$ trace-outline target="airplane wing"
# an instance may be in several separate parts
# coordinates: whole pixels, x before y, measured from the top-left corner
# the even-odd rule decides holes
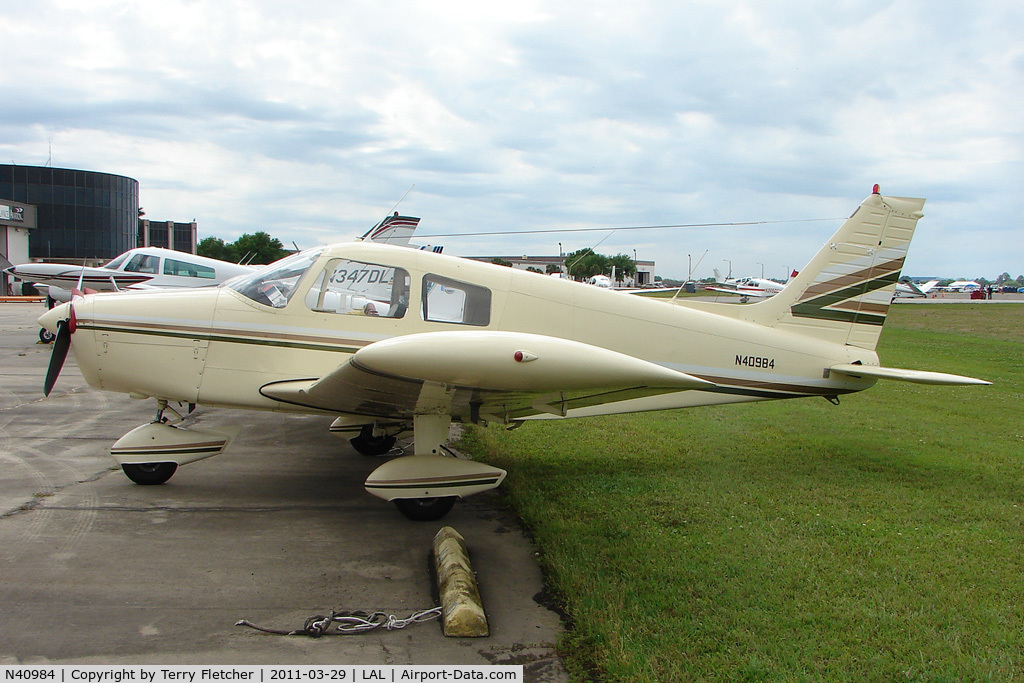
[[[145,282],[153,278],[153,274],[129,273],[102,268],[52,264],[30,264],[11,267],[6,271],[12,275],[28,282],[68,289],[79,286],[79,281],[84,286],[97,291],[113,291]]]
[[[870,377],[903,381],[922,384],[943,385],[988,385],[992,382],[969,377],[944,373],[912,370],[855,364],[840,364],[829,367],[830,372],[855,377]]]
[[[480,419],[505,422],[543,413],[565,415],[568,410],[639,397],[715,386],[706,381],[632,356],[578,342],[535,334],[475,331],[422,333],[386,339],[363,348],[325,377],[276,382],[262,386],[262,395],[276,400],[334,412],[407,419],[422,413],[446,413],[464,421]]]
[[[742,296],[760,298],[768,298],[775,295],[777,292],[754,289],[741,289],[733,285],[727,285],[718,284],[711,286],[705,286],[705,290],[725,293],[736,294]]]
[[[643,295],[667,292],[675,292],[681,289],[681,287],[659,287],[657,288],[616,288],[614,291],[643,296]]]

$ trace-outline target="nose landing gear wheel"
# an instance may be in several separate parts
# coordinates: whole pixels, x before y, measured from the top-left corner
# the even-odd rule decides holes
[[[144,485],[157,485],[162,484],[171,478],[176,471],[177,467],[177,463],[171,462],[159,462],[155,463],[125,464],[121,466],[124,473],[128,478],[137,484]]]
[[[395,499],[393,502],[398,510],[409,519],[416,521],[435,521],[445,516],[452,508],[457,499],[457,495],[448,497],[405,499]]]

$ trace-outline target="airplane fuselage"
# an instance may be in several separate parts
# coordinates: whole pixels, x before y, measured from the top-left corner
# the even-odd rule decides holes
[[[85,378],[96,387],[130,394],[211,405],[307,412],[311,409],[261,396],[260,387],[279,381],[324,377],[364,346],[396,336],[449,330],[522,332],[572,340],[643,359],[714,383],[713,390],[676,392],[637,399],[631,405],[618,405],[615,412],[815,395],[833,396],[866,388],[873,380],[825,376],[827,367],[842,363],[878,364],[874,351],[825,342],[700,310],[443,255],[364,243],[339,245],[324,250],[298,280],[288,302],[278,307],[228,287],[204,290],[91,295],[73,302],[77,323],[72,346]],[[343,272],[353,281],[374,278],[373,271],[406,273],[408,305],[399,318],[330,309],[316,297],[320,283]],[[366,265],[358,277],[352,267],[340,272],[337,263]],[[468,314],[472,297],[479,298],[487,308]],[[572,412],[581,415],[604,411],[604,406]],[[444,302],[445,290],[463,306]]]
[[[323,247],[296,254],[218,288],[88,295],[51,310],[39,322],[56,337],[43,391],[52,391],[68,349],[73,349],[83,375],[93,387],[157,399],[157,419],[124,435],[110,450],[129,478],[140,484],[162,484],[183,464],[220,453],[234,438],[231,432],[196,429],[169,422],[170,401],[269,410],[334,414],[332,433],[349,436],[354,450],[369,455],[386,455],[403,434],[413,434],[413,454],[387,461],[367,477],[365,489],[414,519],[440,519],[457,499],[499,486],[505,470],[442,455],[452,421],[505,423],[811,396],[830,399],[867,388],[880,378],[928,384],[986,384],[984,380],[942,373],[881,367],[874,352],[924,200],[881,196],[876,189],[781,293],[752,305],[654,300],[545,276],[438,254],[362,242]]]

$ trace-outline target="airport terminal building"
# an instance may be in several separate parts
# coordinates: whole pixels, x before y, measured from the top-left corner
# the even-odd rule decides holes
[[[36,260],[106,261],[137,245],[139,209],[139,183],[135,179],[107,173],[71,169],[3,164],[0,168],[0,200],[36,206],[36,226],[29,239],[29,259]]]

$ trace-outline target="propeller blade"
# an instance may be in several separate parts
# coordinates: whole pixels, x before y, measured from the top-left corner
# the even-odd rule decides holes
[[[50,360],[44,385],[44,395],[48,396],[51,392],[56,381],[60,373],[70,347],[71,333],[69,322],[66,320],[60,320],[57,324],[57,333],[54,342]]]

